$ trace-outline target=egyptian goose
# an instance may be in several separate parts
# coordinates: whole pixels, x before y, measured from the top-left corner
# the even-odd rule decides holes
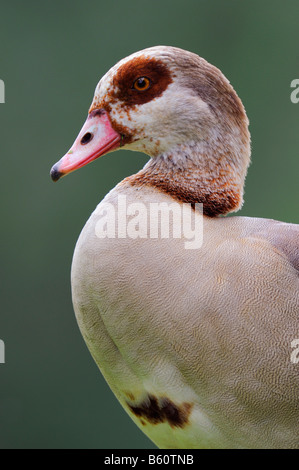
[[[74,309],[81,332],[94,359],[115,395],[135,423],[159,448],[299,448],[299,364],[292,359],[294,340],[299,337],[298,250],[299,226],[266,219],[242,217],[221,217],[238,209],[242,206],[244,181],[250,158],[250,137],[247,117],[241,101],[221,71],[193,53],[172,47],[158,46],[137,52],[119,62],[107,72],[97,85],[87,119],[72,148],[50,171],[54,181],[106,153],[121,148],[144,152],[151,158],[142,170],[118,184],[95,209],[83,229],[76,246],[72,266],[72,293]],[[150,213],[152,206],[168,208],[175,203],[177,209],[188,207],[204,239],[195,247],[187,247],[188,235],[164,236],[159,231],[151,232],[148,224],[141,225],[140,206]],[[161,228],[178,229],[179,220],[170,214],[167,223],[161,215]]]

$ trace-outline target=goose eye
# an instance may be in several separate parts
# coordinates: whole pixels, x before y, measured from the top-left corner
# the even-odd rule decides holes
[[[144,91],[148,89],[150,87],[151,83],[150,79],[146,77],[141,77],[134,81],[133,88],[138,91]]]

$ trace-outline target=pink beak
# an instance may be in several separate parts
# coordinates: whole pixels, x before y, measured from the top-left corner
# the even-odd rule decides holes
[[[107,113],[104,109],[93,110],[89,115],[73,145],[69,151],[53,166],[50,173],[53,181],[56,181],[67,174],[87,164],[105,154],[120,147],[121,139],[121,135],[113,129]]]

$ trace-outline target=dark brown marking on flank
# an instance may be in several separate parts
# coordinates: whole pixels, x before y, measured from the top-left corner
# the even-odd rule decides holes
[[[128,391],[129,392],[125,392],[125,394],[129,400],[134,401],[135,399],[135,397],[133,393]]]
[[[169,425],[173,428],[177,427],[184,428],[189,423],[189,416],[193,406],[193,404],[185,402],[180,405],[176,404],[166,397],[158,398],[152,395],[150,395],[138,406],[134,406],[128,403],[129,408],[141,421],[146,421],[152,424],[156,424],[168,422]]]
[[[148,102],[162,95],[170,83],[173,81],[169,70],[165,64],[160,60],[142,55],[131,60],[120,66],[113,80],[115,87],[114,97],[120,100],[128,106],[140,105]],[[143,76],[147,77],[151,80],[151,85],[146,91],[139,91],[133,88],[133,84],[138,78]]]

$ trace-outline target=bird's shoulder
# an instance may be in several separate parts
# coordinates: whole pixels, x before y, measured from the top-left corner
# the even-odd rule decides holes
[[[275,220],[263,219],[263,224],[254,231],[252,235],[259,239],[267,241],[277,252],[286,257],[290,264],[299,272],[299,225],[295,224],[281,222]]]
[[[219,230],[218,237],[223,237],[222,239],[237,248],[230,250],[236,254],[236,250],[240,255],[244,254],[245,248],[251,247],[253,251],[258,257],[260,253],[264,256],[269,256],[273,258],[282,257],[299,273],[299,225],[290,223],[283,222],[271,219],[244,217],[230,217],[223,220],[223,230]]]

